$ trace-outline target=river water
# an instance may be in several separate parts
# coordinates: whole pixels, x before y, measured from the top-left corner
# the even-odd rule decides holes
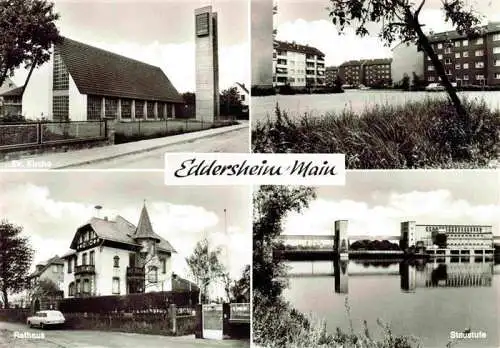
[[[451,261],[448,259],[443,262],[423,262],[411,265],[405,262],[389,261],[364,262],[351,260],[338,262],[330,261],[311,261],[287,262],[289,269],[289,286],[284,293],[285,298],[297,309],[303,313],[311,315],[316,321],[324,320],[329,331],[334,333],[337,327],[349,332],[351,319],[355,332],[363,332],[363,320],[367,321],[370,334],[376,337],[382,336],[382,330],[377,323],[377,318],[390,325],[396,335],[414,335],[420,339],[423,347],[441,347],[445,348],[454,332],[462,333],[467,329],[479,335],[486,334],[486,338],[464,339],[456,342],[456,347],[499,347],[500,309],[500,265],[490,261],[478,261],[463,259]],[[346,299],[350,310],[350,319],[346,307]]]
[[[252,122],[266,119],[268,115],[273,117],[276,104],[277,102],[281,109],[288,112],[290,116],[300,116],[306,113],[319,116],[329,112],[340,112],[346,109],[350,109],[356,112],[361,112],[366,109],[378,105],[389,104],[394,105],[403,104],[407,102],[424,100],[427,98],[446,98],[447,94],[443,92],[408,92],[389,90],[346,90],[346,93],[334,94],[281,95],[261,97],[252,97],[251,102],[251,106]],[[487,92],[459,92],[459,97],[471,100],[484,100],[491,109],[500,109],[500,91],[491,91]]]

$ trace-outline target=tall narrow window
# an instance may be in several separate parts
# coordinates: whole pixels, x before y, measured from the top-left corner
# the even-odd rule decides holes
[[[121,259],[117,256],[116,255],[113,259],[113,263],[115,268],[119,268],[120,267],[119,264],[119,259]]]
[[[88,294],[90,293],[90,283],[89,279],[84,279],[83,282],[83,293]]]
[[[113,277],[112,280],[112,293],[115,294],[120,294],[120,278],[118,277]]]
[[[164,258],[162,259],[161,260],[162,274],[166,274],[166,259]]]
[[[75,283],[73,282],[72,281],[69,285],[68,292],[68,296],[74,296],[75,294]]]
[[[71,258],[69,260],[68,258],[67,267],[67,272],[68,274],[72,273],[72,262],[73,262]]]
[[[158,268],[155,266],[150,266],[148,272],[148,278],[149,282],[154,283],[156,283],[158,280]]]
[[[95,265],[95,251],[90,251],[90,261],[89,259],[90,265]]]
[[[82,265],[87,265],[87,253],[83,253],[82,256]]]

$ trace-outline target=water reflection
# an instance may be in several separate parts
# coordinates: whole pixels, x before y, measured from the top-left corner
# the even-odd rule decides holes
[[[289,277],[334,277],[334,292],[340,294],[349,294],[349,277],[371,276],[375,275],[386,276],[400,276],[400,291],[409,293],[414,292],[418,289],[446,287],[491,287],[494,273],[494,261],[490,259],[470,257],[461,257],[456,260],[452,258],[424,260],[403,261],[391,260],[336,260],[325,262],[312,261],[290,262]]]

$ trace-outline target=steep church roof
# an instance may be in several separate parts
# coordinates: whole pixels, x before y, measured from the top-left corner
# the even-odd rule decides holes
[[[65,65],[73,79],[80,93],[90,95],[100,95],[105,96],[182,103],[182,98],[163,71],[159,67],[151,65],[104,50],[63,37],[60,43],[56,44],[56,51],[60,54]]]

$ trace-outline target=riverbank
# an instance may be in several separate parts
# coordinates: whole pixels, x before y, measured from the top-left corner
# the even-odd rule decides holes
[[[306,112],[301,118],[291,117],[277,106],[274,117],[256,123],[252,130],[252,152],[271,153],[346,153],[346,168],[351,169],[399,169],[422,168],[451,168],[455,169],[474,168],[485,168],[498,158],[500,147],[500,110],[492,111],[484,101],[464,100],[463,104],[469,116],[469,125],[461,125],[454,108],[448,101],[440,99],[427,99],[423,101],[408,102],[402,105],[376,105],[358,114],[349,109],[336,113],[328,113],[316,117]]]
[[[316,321],[294,309],[291,305],[280,297],[272,302],[254,296],[253,335],[255,344],[270,348],[295,348],[308,347],[331,348],[409,348],[421,347],[419,341],[416,337],[408,336],[395,336],[388,325],[378,320],[379,327],[383,332],[382,339],[374,339],[368,329],[366,321],[364,323],[364,332],[354,332],[350,315],[350,308],[347,299],[345,304],[346,314],[351,322],[349,332],[345,332],[338,327],[335,334],[328,333],[324,321]]]

